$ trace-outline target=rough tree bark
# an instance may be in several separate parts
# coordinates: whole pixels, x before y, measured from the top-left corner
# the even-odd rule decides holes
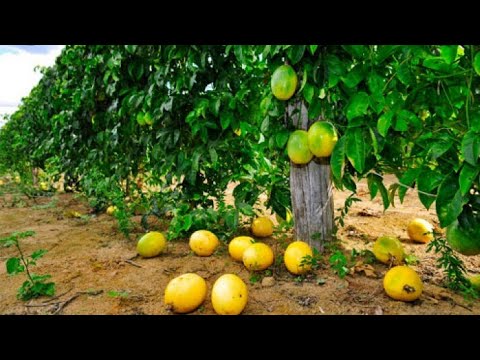
[[[301,166],[290,163],[290,184],[292,205],[295,224],[294,233],[295,239],[307,242],[310,246],[314,247],[320,251],[323,251],[325,243],[331,240],[334,222],[334,214],[333,187],[331,179],[330,158],[315,158],[306,165]],[[288,106],[288,114],[298,129],[308,130],[310,124],[308,118],[308,112],[304,102],[298,102]]]

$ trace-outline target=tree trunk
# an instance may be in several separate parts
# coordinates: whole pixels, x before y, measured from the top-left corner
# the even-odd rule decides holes
[[[323,252],[325,242],[331,241],[334,222],[334,213],[333,188],[331,179],[330,158],[315,158],[306,165],[296,165],[290,162],[290,184],[292,205],[295,224],[294,233],[295,239],[307,242],[311,246]],[[307,108],[302,101],[293,105],[288,106],[288,113],[291,118],[298,129],[308,130],[309,124]],[[294,112],[295,109],[300,111]]]

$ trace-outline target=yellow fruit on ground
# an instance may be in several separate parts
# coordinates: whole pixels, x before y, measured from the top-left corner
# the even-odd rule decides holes
[[[239,315],[244,309],[248,300],[248,288],[241,278],[233,274],[224,274],[215,281],[212,290],[211,299],[213,307],[216,313],[220,315]]]
[[[429,241],[433,240],[433,226],[427,221],[423,219],[417,218],[408,223],[407,232],[410,239],[416,242],[424,243],[428,243]]]
[[[311,264],[301,266],[302,261],[306,255],[312,257],[313,253],[311,248],[306,242],[300,241],[295,241],[290,244],[287,248],[284,255],[284,262],[289,272],[293,274],[298,275],[303,274],[311,270]]]
[[[117,211],[117,207],[115,206],[109,206],[106,211],[107,214],[111,216],[115,214],[114,213]]]
[[[197,230],[190,236],[189,245],[191,249],[196,255],[201,256],[211,256],[219,244],[219,241],[217,236],[211,232],[207,230]]]
[[[238,236],[240,237],[236,237],[230,241],[228,249],[229,251],[230,256],[236,261],[243,261],[243,254],[246,249],[254,243],[254,239],[252,237],[246,236]]]
[[[280,100],[287,100],[291,98],[294,94],[296,90],[298,82],[298,78],[295,71],[291,66],[287,65],[280,65],[274,72],[271,79],[271,86],[272,92],[275,97]]]
[[[377,260],[385,264],[390,264],[391,261],[393,264],[398,265],[402,263],[404,259],[405,255],[403,246],[397,238],[390,236],[383,236],[377,239],[373,247],[373,252]]]
[[[413,301],[419,298],[423,290],[423,284],[418,274],[411,268],[407,266],[397,266],[390,269],[386,274],[383,281],[384,288],[388,296],[396,300],[405,301]]]
[[[48,188],[48,183],[44,182],[40,182],[39,184],[39,188],[43,191],[47,191],[49,187]]]
[[[272,235],[273,233],[273,222],[267,217],[259,217],[255,219],[254,219],[251,226],[251,231],[254,236],[259,237],[267,237]]]
[[[158,256],[165,248],[167,243],[165,237],[162,233],[158,232],[150,232],[141,237],[137,244],[137,250],[138,254],[146,258]]]
[[[21,180],[20,176],[15,176],[14,181],[16,181],[14,182],[18,184],[22,181]]]
[[[3,186],[4,185],[4,181],[2,180],[0,180],[0,186]]]
[[[258,242],[253,244],[246,249],[243,254],[243,262],[246,268],[251,271],[260,271],[266,269],[273,264],[274,259],[274,255],[272,249],[268,245],[263,243]]]
[[[315,156],[320,157],[328,157],[331,155],[335,145],[337,143],[338,139],[336,131],[334,127],[331,123],[323,121],[318,121],[311,125],[308,131],[308,145],[310,150]]]
[[[303,165],[309,163],[312,159],[314,155],[310,150],[308,143],[308,135],[307,131],[303,130],[296,130],[290,134],[287,144],[287,152],[290,160],[295,164],[299,165]]]
[[[480,291],[480,275],[476,275],[468,278],[472,286],[475,290]]]
[[[164,301],[167,306],[177,313],[186,313],[194,311],[197,308],[204,302],[207,294],[207,285],[204,279],[195,273],[186,273],[171,280],[168,284],[165,290]]]

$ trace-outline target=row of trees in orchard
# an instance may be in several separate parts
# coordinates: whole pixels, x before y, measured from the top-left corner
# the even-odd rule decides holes
[[[369,45],[330,46],[308,45],[229,45],[225,46],[183,45],[73,45],[65,48],[52,67],[42,69],[43,77],[0,131],[0,163],[4,170],[18,171],[26,183],[30,182],[32,168],[41,168],[53,177],[62,174],[76,182],[99,211],[114,203],[122,214],[132,214],[139,206],[160,216],[171,214],[170,237],[181,237],[194,230],[209,227],[226,236],[236,231],[241,213],[250,217],[261,193],[267,194],[266,206],[284,218],[288,209],[293,207],[296,236],[318,248],[331,238],[333,227],[332,185],[355,192],[357,180],[366,177],[372,197],[381,196],[385,209],[393,204],[396,194],[401,201],[409,187],[417,187],[420,200],[427,209],[435,204],[441,227],[459,226],[466,231],[480,228],[479,164],[480,144],[480,109],[478,99],[480,88],[480,47],[475,45],[421,46]],[[299,129],[307,130],[318,120],[333,123],[338,139],[330,157],[316,158],[304,165],[290,163],[286,148],[291,133]],[[286,63],[292,68],[298,79],[293,97],[279,100],[272,92],[271,81],[273,72]],[[224,192],[230,182],[239,182],[234,191],[235,206],[225,205]],[[399,181],[386,189],[382,176],[387,173],[395,174]],[[135,180],[140,173],[151,190],[143,194]],[[128,216],[120,217],[128,230]]]

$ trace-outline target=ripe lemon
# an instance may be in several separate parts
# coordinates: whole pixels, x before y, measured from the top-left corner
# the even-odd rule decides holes
[[[175,278],[170,281],[165,289],[164,300],[165,304],[170,307],[175,313],[187,313],[192,311],[199,307],[205,300],[207,293],[207,285],[204,279],[198,275],[193,273],[186,273]]]
[[[246,249],[243,254],[243,262],[246,268],[251,271],[260,271],[266,269],[273,264],[274,259],[274,255],[272,249],[267,245],[263,243],[258,242],[253,244]]]
[[[259,217],[255,219],[254,219],[251,226],[251,231],[254,236],[259,237],[267,237],[272,235],[273,233],[273,222],[267,217]]]
[[[47,191],[48,189],[48,183],[46,182],[40,182],[39,186],[42,191]]]
[[[118,210],[116,206],[109,206],[106,211],[107,214],[111,216],[115,214],[114,213]]]
[[[386,274],[383,281],[384,288],[388,296],[396,300],[407,301],[413,301],[419,298],[423,290],[423,284],[418,274],[412,269],[407,266],[397,266],[390,269]]]
[[[240,237],[236,237],[230,241],[228,249],[229,251],[230,256],[236,261],[243,261],[243,254],[246,249],[254,243],[254,239],[252,237],[246,236],[238,236]]]
[[[196,255],[201,256],[211,256],[219,244],[219,241],[217,236],[211,232],[207,230],[198,230],[193,233],[190,237],[189,241],[189,245],[191,249]]]
[[[315,156],[320,157],[329,157],[331,154],[336,143],[337,143],[338,139],[336,131],[334,127],[331,123],[323,121],[318,121],[311,125],[308,131],[308,145],[310,150]]]
[[[166,245],[166,238],[162,233],[158,232],[149,232],[140,238],[137,244],[137,250],[138,254],[145,258],[154,257],[158,255],[165,249]]]
[[[303,130],[296,130],[291,133],[287,143],[287,152],[290,159],[293,163],[298,165],[302,165],[306,164],[311,161],[314,155],[310,150],[308,143],[308,135],[307,131]]]
[[[407,232],[410,239],[416,242],[424,243],[428,243],[429,241],[433,240],[433,226],[427,221],[423,219],[417,218],[408,223]]]
[[[373,252],[377,260],[385,264],[389,264],[392,260],[395,265],[401,264],[404,259],[405,255],[403,247],[399,240],[397,238],[389,236],[383,236],[377,239],[373,247]]]
[[[468,256],[480,254],[480,228],[472,229],[466,229],[461,226],[457,220],[456,220],[447,227],[446,234],[446,239],[449,244],[451,248],[460,253]]]
[[[301,266],[302,261],[306,255],[312,257],[313,253],[311,247],[306,243],[302,241],[295,241],[290,244],[287,248],[284,255],[284,262],[289,272],[296,275],[303,274],[311,270],[311,264]]]
[[[211,299],[213,307],[216,313],[220,315],[239,315],[244,309],[248,300],[248,290],[246,285],[241,278],[233,274],[224,274],[215,281],[212,290]]]
[[[294,94],[296,90],[298,82],[298,78],[294,70],[291,66],[287,65],[280,65],[274,72],[271,79],[271,86],[272,92],[275,97],[280,100],[287,100],[291,98]]]

